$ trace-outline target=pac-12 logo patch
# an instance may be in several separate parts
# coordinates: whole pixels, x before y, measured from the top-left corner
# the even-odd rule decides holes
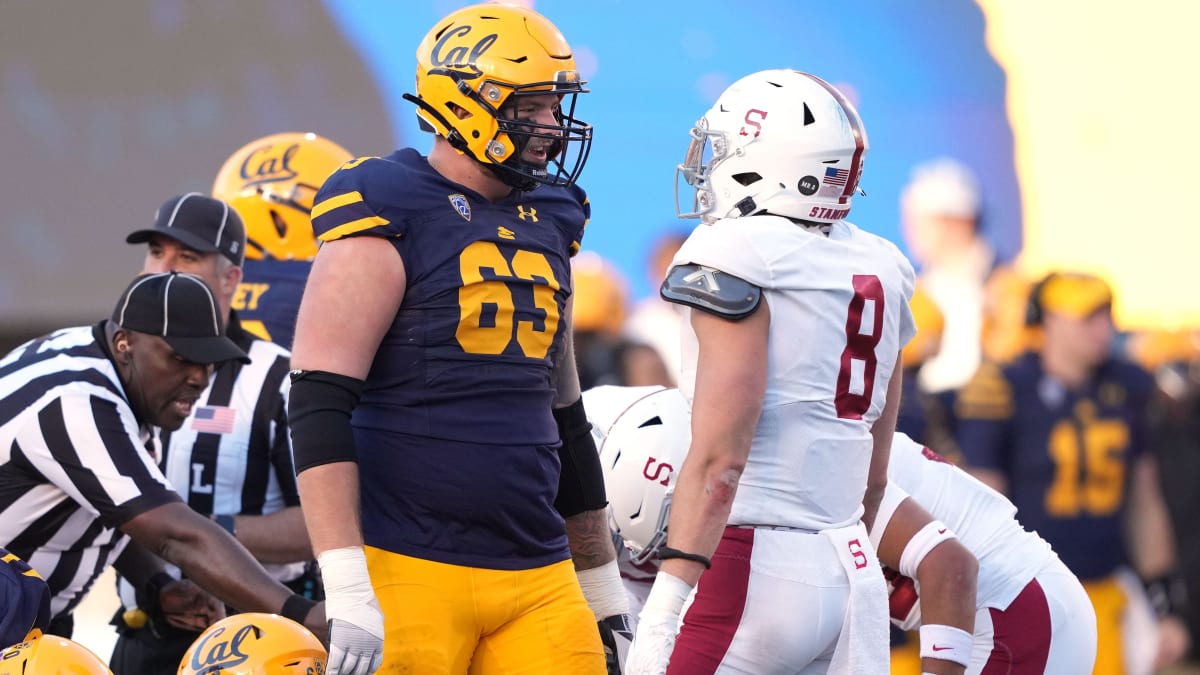
[[[455,209],[465,220],[470,221],[471,219],[471,209],[467,198],[462,194],[452,194],[447,197]]]

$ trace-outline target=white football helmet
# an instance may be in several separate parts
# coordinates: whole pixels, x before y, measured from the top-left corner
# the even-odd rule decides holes
[[[666,540],[668,519],[675,478],[690,446],[690,408],[679,389],[661,389],[638,399],[616,418],[603,441],[600,452],[609,504],[610,527],[624,539],[634,564],[640,564],[650,559]]]
[[[856,109],[838,89],[813,75],[785,68],[751,74],[729,86],[691,132],[692,140],[683,163],[677,168],[676,209],[681,218],[701,218],[706,222],[766,212],[814,224],[828,224],[847,217],[853,195],[858,188],[869,140]],[[695,190],[692,210],[686,213],[680,206],[680,177]]]

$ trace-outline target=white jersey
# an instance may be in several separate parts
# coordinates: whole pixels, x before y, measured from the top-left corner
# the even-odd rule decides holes
[[[676,254],[672,265],[693,263],[719,270],[760,287],[771,312],[768,348],[768,377],[763,410],[728,522],[732,525],[766,525],[818,530],[847,526],[860,518],[873,442],[869,429],[880,414],[899,351],[916,332],[909,305],[915,279],[911,264],[892,243],[844,221],[834,223],[827,238],[776,216],[754,216],[719,221],[696,229]],[[698,344],[689,319],[684,321],[680,388],[690,403],[694,394]]]
[[[1056,561],[1057,557],[1048,543],[1037,535],[1024,529],[1015,518],[1017,509],[1007,498],[901,433],[896,433],[892,445],[889,466],[889,478],[927,511],[956,534],[959,540],[979,561],[977,584],[977,606],[1004,610],[1039,571]],[[885,528],[891,514],[882,514],[876,528]]]

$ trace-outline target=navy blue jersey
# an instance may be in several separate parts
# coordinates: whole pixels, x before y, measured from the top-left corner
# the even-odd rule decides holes
[[[565,531],[553,504],[558,478],[558,433],[552,414],[555,390],[552,368],[562,349],[564,330],[560,320],[571,290],[569,257],[577,250],[590,211],[581,188],[543,187],[531,192],[516,192],[495,203],[441,176],[415,151],[407,148],[385,158],[368,158],[349,163],[333,175],[319,191],[313,212],[314,231],[324,242],[352,236],[387,237],[403,259],[407,282],[402,306],[378,349],[353,418],[362,474],[364,536],[368,544],[395,552],[450,563],[495,568],[534,567],[568,558]]]
[[[1000,471],[1008,480],[1009,492],[1022,524],[1047,540],[1069,568],[1083,580],[1105,577],[1125,561],[1122,522],[1134,460],[1146,449],[1148,408],[1154,389],[1152,377],[1135,364],[1115,360],[1105,363],[1088,383],[1077,390],[1068,389],[1043,372],[1038,354],[1028,353],[1007,366],[985,364],[960,393],[957,403],[957,438],[969,466]]]
[[[305,283],[312,265],[311,261],[248,260],[243,264],[244,276],[232,301],[233,309],[238,311],[243,328],[254,335],[290,350],[293,338],[296,318]]]
[[[50,590],[43,578],[24,561],[0,546],[0,646],[6,647],[22,641],[33,628],[46,632],[50,622]]]

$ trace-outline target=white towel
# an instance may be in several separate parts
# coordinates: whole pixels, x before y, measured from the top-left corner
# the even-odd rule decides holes
[[[889,671],[889,635],[888,604],[886,586],[875,551],[870,542],[866,528],[860,522],[847,527],[824,530],[820,533],[830,540],[849,579],[849,595],[841,632],[836,644],[828,675],[886,675]]]

